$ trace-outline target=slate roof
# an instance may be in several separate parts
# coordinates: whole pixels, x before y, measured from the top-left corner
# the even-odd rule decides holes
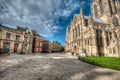
[[[105,22],[99,19],[95,18],[93,18],[93,21],[97,23],[107,24]],[[84,16],[85,19],[89,19],[89,16]]]
[[[106,24],[105,22],[97,18],[93,18],[93,21],[97,23]],[[84,16],[85,19],[89,19],[89,16]],[[75,14],[79,16],[81,15],[77,14]]]
[[[23,32],[24,31],[27,29],[19,26],[18,25],[16,29]]]
[[[15,30],[16,30],[16,29],[5,26],[4,26],[0,24],[0,27],[2,27],[6,29]]]
[[[35,36],[42,37],[41,35],[37,34],[33,35]]]

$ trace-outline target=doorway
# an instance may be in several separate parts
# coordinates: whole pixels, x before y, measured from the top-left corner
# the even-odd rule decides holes
[[[14,46],[14,52],[16,53],[18,49],[18,43],[15,43]]]
[[[76,54],[77,48],[75,44],[74,49],[74,54]]]

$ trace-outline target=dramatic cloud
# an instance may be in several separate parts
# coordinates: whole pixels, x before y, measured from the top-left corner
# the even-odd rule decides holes
[[[67,18],[67,17],[71,16],[71,15],[74,11],[82,6],[84,7],[85,4],[90,5],[86,3],[90,1],[88,0],[0,0],[0,18],[3,22],[3,24],[13,27],[16,27],[18,25],[26,27],[26,26],[37,31],[37,32],[45,37],[54,37],[54,34],[59,33],[62,31],[63,27],[56,24],[57,21],[56,21],[59,17],[63,17]]]

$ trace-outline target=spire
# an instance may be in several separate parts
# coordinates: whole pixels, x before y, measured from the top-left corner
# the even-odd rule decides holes
[[[80,12],[80,17],[83,18],[84,18],[84,13],[81,7]]]
[[[91,15],[89,13],[88,24],[91,25],[92,25],[92,23],[93,19]]]

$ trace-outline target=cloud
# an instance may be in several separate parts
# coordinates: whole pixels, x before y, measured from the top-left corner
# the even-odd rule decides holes
[[[79,1],[81,0],[63,0],[63,4],[62,4],[61,8],[58,9],[55,13],[55,15],[64,17],[68,17],[73,13],[71,12],[75,12],[73,11],[78,8],[79,6],[80,8],[80,2]]]
[[[54,37],[55,34],[61,32],[61,30],[64,28],[56,24],[57,21],[54,21],[58,19],[56,18],[63,17],[69,17],[74,11],[75,10],[81,6],[82,5],[80,4],[85,2],[85,0],[0,0],[0,18],[3,22],[5,24],[12,27],[16,27],[18,25],[28,27],[31,29],[33,29],[37,31],[37,32],[45,37]]]

